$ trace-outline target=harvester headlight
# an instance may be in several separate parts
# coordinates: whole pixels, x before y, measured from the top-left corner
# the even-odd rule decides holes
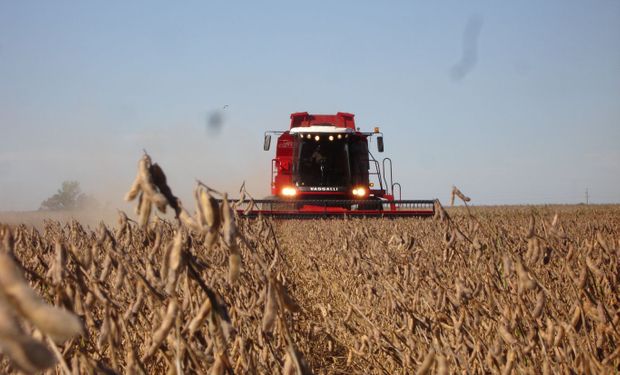
[[[311,134],[307,134],[307,138],[310,139],[311,138]]]
[[[337,136],[338,139],[341,139],[342,137],[341,133],[340,135],[339,133]]]
[[[321,140],[320,139],[320,136],[318,135],[316,135],[314,139],[317,141]]]
[[[368,192],[368,191],[366,188],[362,187],[357,187],[352,190],[352,194],[357,197],[363,197],[367,196]]]
[[[284,187],[281,192],[283,196],[289,197],[293,197],[297,195],[297,190],[293,187]]]
[[[331,141],[335,140],[334,139],[334,136],[332,135],[331,135],[327,138]]]

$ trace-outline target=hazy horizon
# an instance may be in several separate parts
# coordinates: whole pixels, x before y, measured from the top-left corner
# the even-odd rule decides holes
[[[242,181],[257,199],[269,194],[271,152],[262,151],[264,130],[287,130],[291,112],[329,113],[354,112],[358,126],[367,131],[378,125],[385,134],[386,153],[374,155],[393,158],[395,179],[403,185],[403,199],[437,199],[448,202],[451,185],[456,185],[478,205],[582,203],[588,188],[591,203],[620,203],[620,1],[559,1],[494,3],[485,1],[428,3],[422,2],[315,2],[304,4],[281,2],[230,4],[143,2],[0,2],[0,211],[35,210],[67,180],[78,180],[84,193],[93,194],[102,204],[127,209],[122,199],[135,177],[137,162],[145,149],[164,170],[174,193],[193,209],[191,197],[196,178],[235,197]],[[222,113],[222,127],[216,132],[206,124],[216,110]]]

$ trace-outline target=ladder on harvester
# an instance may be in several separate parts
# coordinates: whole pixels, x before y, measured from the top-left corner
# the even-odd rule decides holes
[[[386,195],[391,197],[394,200],[402,200],[402,187],[400,183],[393,181],[393,170],[391,158],[387,157],[383,159],[381,164],[375,159],[373,155],[369,152],[370,157],[368,161],[370,165],[374,166],[374,171],[369,170],[369,176],[376,176],[378,181],[380,190],[384,190]],[[398,198],[395,194],[396,189],[398,192]],[[389,170],[389,181],[387,174]]]

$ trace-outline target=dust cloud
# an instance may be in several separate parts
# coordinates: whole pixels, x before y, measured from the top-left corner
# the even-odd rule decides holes
[[[20,151],[0,152],[0,164],[4,173],[0,177],[0,222],[17,224],[21,222],[39,225],[47,218],[65,221],[75,218],[88,224],[96,224],[101,220],[114,223],[119,209],[125,212],[132,218],[134,214],[132,206],[122,200],[135,177],[138,162],[144,151],[148,152],[153,161],[162,167],[174,194],[191,210],[192,195],[197,179],[219,191],[228,192],[230,197],[237,197],[239,188],[244,181],[249,193],[258,199],[269,195],[270,161],[273,156],[271,152],[262,152],[262,128],[251,129],[235,124],[224,124],[217,135],[205,134],[204,122],[195,121],[169,125],[162,125],[128,131],[115,129],[59,129],[52,142],[29,148],[28,138],[13,140],[24,145]],[[96,198],[96,207],[87,210],[66,212],[38,211],[41,202],[57,192],[63,181],[78,180],[82,192]]]

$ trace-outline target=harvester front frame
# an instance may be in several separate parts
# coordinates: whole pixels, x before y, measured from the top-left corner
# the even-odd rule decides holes
[[[339,217],[347,216],[352,217],[380,217],[384,218],[407,217],[432,217],[435,213],[435,200],[429,200],[279,200],[269,199],[267,200],[247,200],[235,202],[236,209],[241,217],[255,218],[259,216],[278,218],[294,218],[299,219]]]

